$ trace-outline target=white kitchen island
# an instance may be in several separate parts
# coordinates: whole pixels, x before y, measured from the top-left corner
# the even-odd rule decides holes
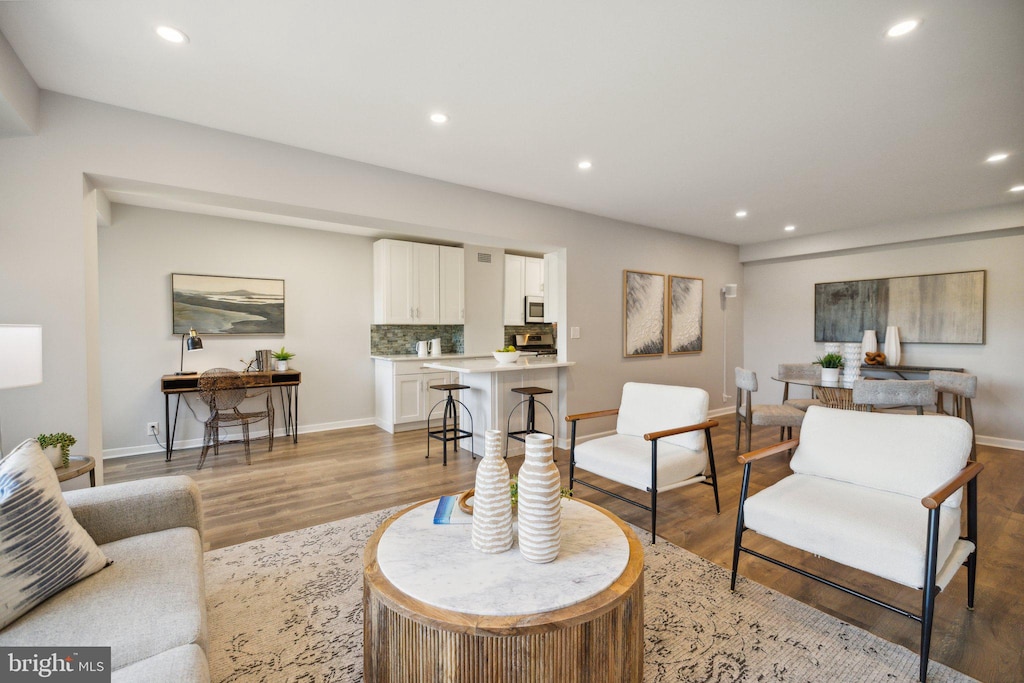
[[[454,381],[471,387],[456,394],[472,414],[474,435],[471,449],[478,455],[483,455],[486,429],[499,429],[504,433],[523,429],[526,421],[526,403],[513,414],[509,428],[509,413],[524,397],[511,391],[515,387],[536,386],[550,389],[552,393],[535,397],[536,403],[544,403],[554,416],[556,424],[552,427],[547,411],[537,405],[535,421],[535,429],[558,435],[558,427],[562,418],[559,414],[559,378],[564,369],[576,364],[547,356],[524,356],[514,363],[499,363],[492,359],[441,360],[424,362],[423,367],[458,374]],[[509,455],[524,453],[524,443],[514,440],[509,440]],[[469,439],[459,441],[459,448],[470,448]],[[468,428],[468,422],[463,420],[461,427]],[[437,400],[442,400],[441,392],[433,392],[438,394]]]

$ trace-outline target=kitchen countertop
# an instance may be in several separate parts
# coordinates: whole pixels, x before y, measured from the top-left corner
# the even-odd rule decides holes
[[[371,359],[393,362],[398,361],[415,361],[432,362],[440,360],[454,360],[471,359],[494,358],[489,354],[442,354],[438,356],[419,356],[416,354],[398,354],[394,355],[371,355]]]
[[[555,356],[539,356],[537,357],[521,357],[514,363],[499,363],[492,358],[482,358],[458,360],[439,361],[429,358],[425,360],[424,367],[445,371],[468,374],[473,373],[487,373],[536,370],[568,367],[576,364],[570,361],[559,362]]]

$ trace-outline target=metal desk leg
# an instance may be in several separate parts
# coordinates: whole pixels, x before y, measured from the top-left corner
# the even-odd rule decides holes
[[[169,395],[165,395],[165,423],[169,427],[165,433],[166,443],[166,453],[165,460],[170,462],[173,452],[173,446],[175,438],[177,421],[180,408],[181,394],[176,394],[176,406],[173,423],[170,422],[169,413]]]

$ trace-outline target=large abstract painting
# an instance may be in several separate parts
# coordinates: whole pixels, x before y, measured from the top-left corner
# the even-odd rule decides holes
[[[627,270],[624,274],[624,356],[629,357],[660,355],[665,351],[665,275]]]
[[[860,342],[864,330],[874,329],[881,343],[887,326],[897,326],[902,343],[943,343],[984,344],[985,271],[965,272],[841,282],[819,283],[815,284],[815,341]]]
[[[669,354],[681,354],[698,353],[702,351],[703,279],[698,278],[669,275]]]
[[[183,274],[171,275],[173,334],[186,334],[192,327],[200,334],[284,335],[284,280]]]

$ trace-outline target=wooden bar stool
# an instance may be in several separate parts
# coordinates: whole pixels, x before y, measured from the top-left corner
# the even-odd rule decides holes
[[[547,434],[554,439],[554,433],[549,434],[536,429],[535,424],[535,409],[536,405],[535,396],[553,393],[552,390],[541,387],[520,387],[511,389],[512,392],[528,397],[521,401],[510,411],[507,423],[505,451],[505,457],[508,457],[508,440],[511,438],[525,443],[527,435],[536,433]],[[527,403],[527,417],[525,429],[517,431],[511,431],[511,418],[523,403]],[[555,420],[550,410],[544,403],[539,404],[547,411],[551,419],[553,433],[555,426]]]
[[[475,461],[475,450],[473,440],[473,420],[470,412],[464,403],[454,398],[451,392],[471,388],[467,385],[457,384],[439,384],[429,388],[446,392],[446,397],[434,405],[428,413],[427,423],[428,441],[426,459],[430,454],[430,439],[436,439],[443,442],[443,466],[447,466],[447,446],[449,442],[453,442],[457,452],[459,439],[471,438],[471,453]],[[444,404],[441,428],[431,429],[430,423],[434,410]],[[470,430],[459,429],[459,412],[457,406],[461,406],[465,411],[470,421]]]

